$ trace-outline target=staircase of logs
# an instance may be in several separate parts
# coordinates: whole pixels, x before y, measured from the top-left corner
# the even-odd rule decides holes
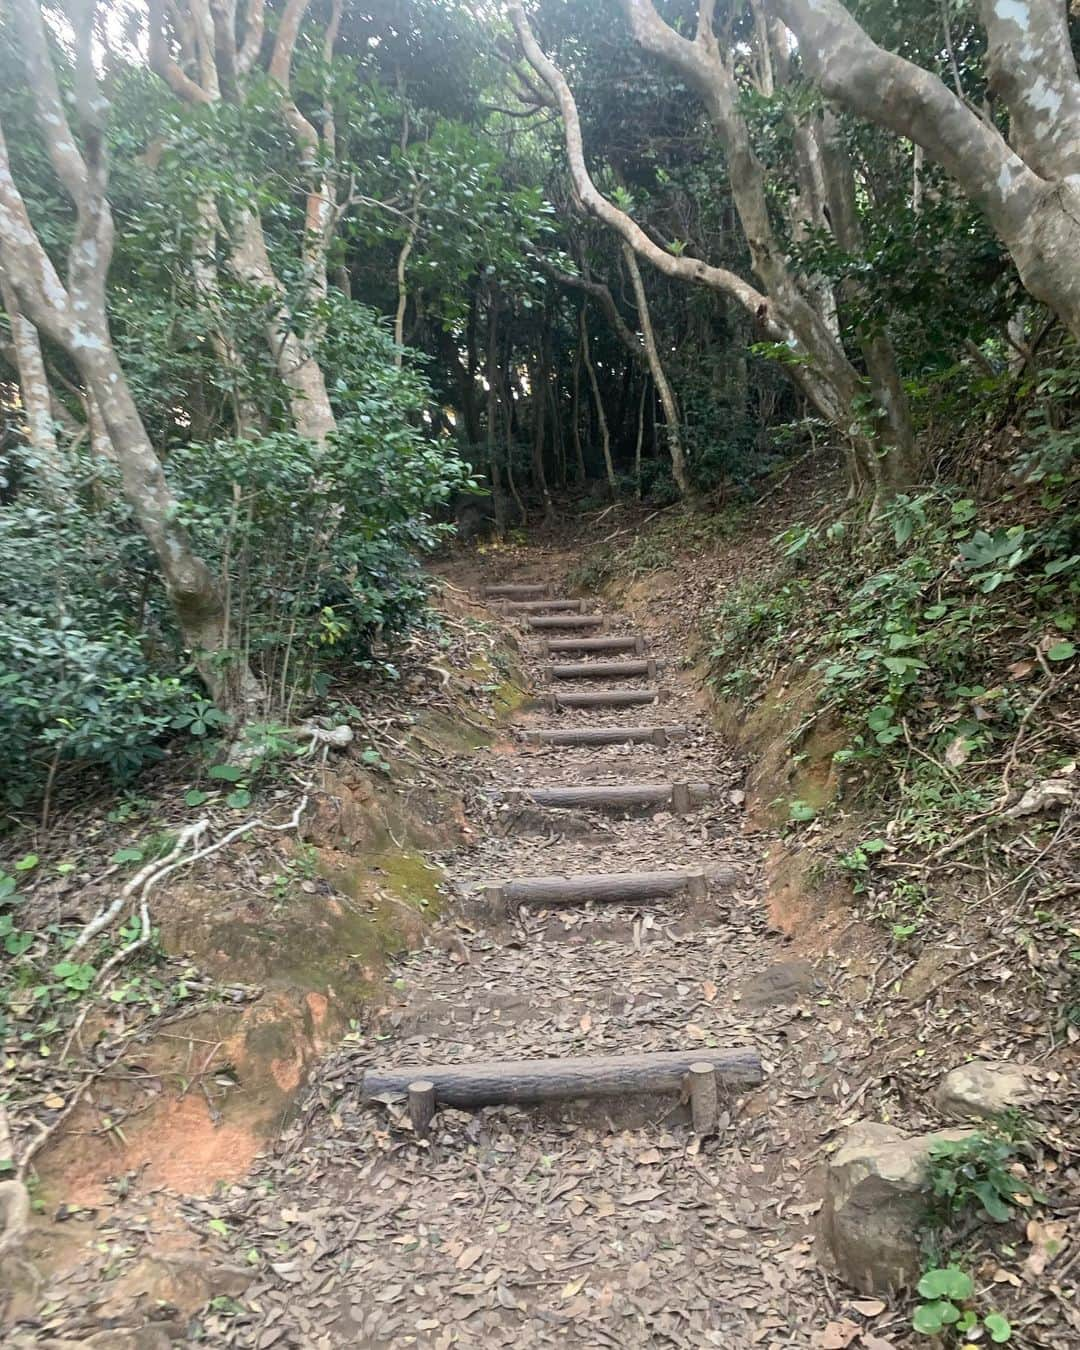
[[[406,1100],[414,1133],[425,1138],[439,1105],[467,1108],[506,1103],[521,1104],[653,1094],[681,1095],[689,1103],[694,1131],[703,1136],[715,1129],[720,1093],[761,1083],[762,1067],[757,1052],[744,1048],[659,1052],[638,1055],[487,1061],[367,1069],[362,1092],[366,1101]],[[484,587],[483,599],[535,637],[540,673],[549,683],[545,705],[554,715],[572,709],[609,709],[660,705],[663,693],[657,681],[664,664],[648,655],[648,642],[643,634],[606,633],[605,617],[588,612],[585,600],[551,597],[543,583],[504,584]],[[722,869],[674,869],[651,872],[505,878],[493,880],[481,888],[485,912],[494,927],[505,926],[522,906],[558,907],[685,896],[699,902],[730,889],[734,878]],[[545,786],[492,790],[493,797],[552,810],[575,808],[631,814],[665,809],[686,814],[710,795],[708,784],[658,780],[611,785]],[[556,724],[517,732],[522,743],[567,747],[646,743],[662,748],[687,735],[686,725],[655,723],[574,727]],[[648,679],[646,688],[607,683],[633,677]],[[588,682],[588,689],[573,689],[575,682]],[[628,659],[608,659],[620,653],[632,653]]]

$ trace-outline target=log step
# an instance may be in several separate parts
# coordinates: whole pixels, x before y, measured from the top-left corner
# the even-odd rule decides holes
[[[543,597],[547,590],[547,585],[542,583],[523,583],[511,584],[486,585],[481,592],[482,596],[489,598],[495,598],[534,599]]]
[[[543,640],[539,645],[538,656],[548,657],[556,653],[568,654],[580,654],[594,652],[633,652],[642,655],[646,649],[646,639],[641,635],[615,635],[589,638],[562,637],[556,636]]]
[[[556,614],[552,615],[529,616],[526,620],[527,626],[533,631],[544,631],[552,629],[572,629],[579,630],[602,629],[605,621],[603,616],[588,614]]]
[[[735,873],[718,869],[708,874],[698,870],[556,876],[518,878],[483,886],[484,896],[496,913],[506,911],[507,906],[530,904],[549,907],[594,902],[627,902],[687,894],[696,899],[705,899],[710,883],[735,885]]]
[[[710,797],[712,788],[707,783],[652,783],[495,789],[493,794],[511,802],[521,799],[540,807],[559,808],[578,808],[620,811],[652,806],[669,806],[671,810],[683,814]]]
[[[646,676],[650,679],[655,679],[658,670],[664,663],[651,659],[632,661],[615,661],[563,664],[549,664],[541,668],[543,674],[550,679],[564,680],[616,678],[622,676]]]
[[[429,1102],[432,1088],[437,1105],[467,1108],[507,1103],[528,1104],[549,1101],[650,1094],[674,1094],[683,1091],[692,1065],[712,1065],[717,1081],[730,1088],[753,1087],[763,1080],[760,1056],[751,1047],[716,1050],[700,1049],[632,1055],[535,1060],[477,1061],[466,1063],[369,1068],[364,1073],[361,1099],[366,1102],[406,1096],[411,1086]]]
[[[556,599],[508,600],[501,603],[501,609],[508,614],[561,613],[584,613],[586,606],[586,601],[579,599],[560,598]]]
[[[554,710],[574,708],[603,707],[616,707],[655,703],[659,697],[659,690],[653,686],[645,689],[625,688],[612,688],[607,690],[566,693],[551,693],[550,698],[550,705]]]
[[[671,740],[685,737],[689,732],[685,725],[675,724],[666,726],[639,726],[576,728],[572,729],[544,728],[521,731],[520,735],[523,741],[561,746],[583,746],[628,743],[650,743],[665,747]]]

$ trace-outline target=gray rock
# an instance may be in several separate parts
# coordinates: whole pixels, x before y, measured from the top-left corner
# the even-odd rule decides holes
[[[812,964],[808,960],[796,959],[771,965],[748,979],[740,987],[741,1003],[748,1008],[762,1008],[793,1003],[810,994],[820,987]]]
[[[922,1267],[919,1233],[926,1207],[927,1167],[930,1148],[938,1140],[966,1138],[970,1130],[949,1130],[921,1136],[906,1136],[889,1125],[862,1121],[850,1128],[830,1164],[822,1216],[822,1234],[842,1279],[864,1293],[893,1293],[915,1283]]]
[[[954,1068],[945,1075],[935,1094],[935,1105],[940,1114],[951,1119],[989,1118],[1009,1108],[1030,1107],[1042,1100],[1043,1094],[1037,1080],[1037,1072],[1025,1066],[1009,1063],[976,1060]]]

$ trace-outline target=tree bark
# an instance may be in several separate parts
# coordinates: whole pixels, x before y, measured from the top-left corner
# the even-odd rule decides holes
[[[0,126],[0,270],[29,319],[64,350],[78,370],[107,428],[133,515],[157,556],[181,631],[209,689],[223,707],[258,692],[245,664],[222,662],[226,644],[224,604],[211,571],[196,553],[178,521],[179,508],[145,430],[113,345],[106,312],[106,279],[112,253],[113,223],[107,196],[106,140],[100,114],[104,105],[92,63],[93,0],[75,6],[71,16],[76,40],[75,105],[80,118],[81,150],[69,124],[49,52],[41,12],[35,0],[14,0],[14,11],[30,73],[38,124],[55,173],[75,205],[76,220],[65,280],[61,280],[32,225],[24,201],[12,178],[5,137]]]
[[[661,361],[655,339],[647,297],[634,250],[624,241],[623,254],[631,280],[636,302],[645,350],[651,374],[658,391],[665,414],[666,436],[672,462],[673,476],[681,494],[685,496],[690,490],[678,412],[673,394]],[[637,460],[640,465],[641,434],[639,425],[637,445]]]
[[[70,468],[57,442],[52,397],[37,328],[22,312],[15,291],[9,283],[0,279],[0,292],[11,330],[13,351],[26,421],[26,431],[31,463],[47,500],[57,508],[70,502]]]
[[[584,306],[579,313],[580,348],[592,391],[600,434],[607,481],[611,496],[616,497],[617,485],[612,458],[610,434],[600,389],[593,363],[591,358]]]
[[[946,170],[981,209],[1012,256],[1025,287],[1059,316],[1074,335],[1080,337],[1080,84],[1067,30],[1065,5],[1058,0],[1025,0],[1017,5],[980,0],[991,81],[1009,110],[1012,145],[932,73],[878,46],[838,0],[766,0],[771,11],[795,33],[804,65],[826,95],[850,111],[919,145]]]

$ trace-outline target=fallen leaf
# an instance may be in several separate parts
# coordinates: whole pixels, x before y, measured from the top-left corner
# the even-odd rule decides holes
[[[565,1301],[573,1298],[580,1293],[586,1282],[588,1276],[582,1276],[577,1279],[567,1283],[561,1291],[560,1298]]]
[[[579,1026],[582,1033],[586,1034],[591,1030],[592,1024],[592,1019],[591,1014],[585,1013],[581,1018],[579,1022]]]
[[[639,1261],[632,1264],[627,1271],[627,1285],[632,1290],[637,1291],[646,1287],[651,1282],[651,1271],[647,1262]]]
[[[65,1104],[65,1099],[61,1096],[53,1094],[44,1099],[43,1104],[47,1109],[54,1110],[58,1110],[63,1108]]]
[[[848,1306],[865,1317],[876,1317],[885,1310],[887,1305],[884,1301],[876,1299],[864,1299],[851,1302]]]
[[[1025,1261],[1025,1268],[1032,1275],[1039,1276],[1064,1247],[1069,1224],[1063,1220],[1043,1222],[1033,1219],[1027,1223],[1026,1234],[1032,1245],[1032,1249]]]
[[[466,1248],[457,1259],[455,1263],[457,1270],[464,1271],[470,1269],[484,1255],[484,1248],[478,1245],[474,1245]]]
[[[814,1333],[811,1342],[816,1350],[845,1350],[860,1332],[860,1326],[846,1318],[839,1321],[830,1322],[822,1329]]]
[[[715,1000],[718,992],[718,986],[711,980],[708,979],[703,982],[703,996],[706,1002],[711,1002]]]

